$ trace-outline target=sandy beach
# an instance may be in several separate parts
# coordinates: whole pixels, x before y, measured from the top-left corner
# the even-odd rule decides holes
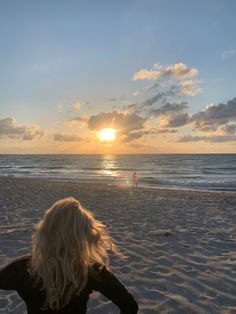
[[[122,187],[97,184],[86,184],[35,179],[0,178],[0,266],[4,265],[15,257],[29,253],[31,249],[31,236],[34,224],[42,217],[44,210],[57,200],[65,197],[72,196],[79,199],[83,205],[92,211],[98,219],[102,220],[108,227],[110,233],[118,244],[121,251],[129,257],[126,261],[111,255],[111,269],[116,275],[134,294],[139,304],[140,309],[139,313],[236,313],[236,199],[236,193],[139,188]],[[15,293],[0,291],[0,313],[5,314],[9,313],[20,314],[26,313],[25,306]],[[88,313],[99,314],[118,313],[118,309],[106,299],[95,292],[91,297],[88,306]]]

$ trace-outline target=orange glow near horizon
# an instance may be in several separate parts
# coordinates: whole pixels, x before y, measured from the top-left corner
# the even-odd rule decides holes
[[[100,130],[98,133],[98,138],[102,141],[113,141],[116,137],[116,130],[115,130],[112,128],[107,128]]]

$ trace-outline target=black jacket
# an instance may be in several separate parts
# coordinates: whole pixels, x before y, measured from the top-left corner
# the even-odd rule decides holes
[[[114,275],[114,274],[108,271],[105,266],[101,268],[94,266],[88,272],[88,280],[86,285],[79,296],[73,296],[68,304],[58,311],[54,311],[49,309],[45,310],[42,309],[45,299],[45,292],[35,285],[35,281],[28,271],[28,265],[30,256],[24,256],[16,259],[5,267],[0,270],[0,289],[7,290],[16,290],[27,306],[28,314],[51,314],[55,313],[60,314],[82,314],[86,313],[89,296],[92,292],[94,290],[98,291],[113,302],[120,309],[122,314],[136,314],[138,310],[138,306],[134,298],[126,288]]]

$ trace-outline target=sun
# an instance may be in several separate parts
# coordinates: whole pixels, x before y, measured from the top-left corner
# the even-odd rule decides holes
[[[102,129],[98,132],[98,136],[101,141],[113,141],[115,139],[116,135],[116,130],[115,130],[112,128],[104,128],[106,129]]]

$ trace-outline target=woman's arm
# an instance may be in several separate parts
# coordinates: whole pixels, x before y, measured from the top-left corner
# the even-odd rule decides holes
[[[106,297],[111,300],[114,304],[118,306],[121,311],[120,313],[123,314],[136,314],[138,311],[138,305],[136,301],[133,296],[121,282],[116,278],[114,274],[108,271],[105,266],[99,271],[98,277],[97,275],[96,277],[95,290],[99,291],[101,293]]]

